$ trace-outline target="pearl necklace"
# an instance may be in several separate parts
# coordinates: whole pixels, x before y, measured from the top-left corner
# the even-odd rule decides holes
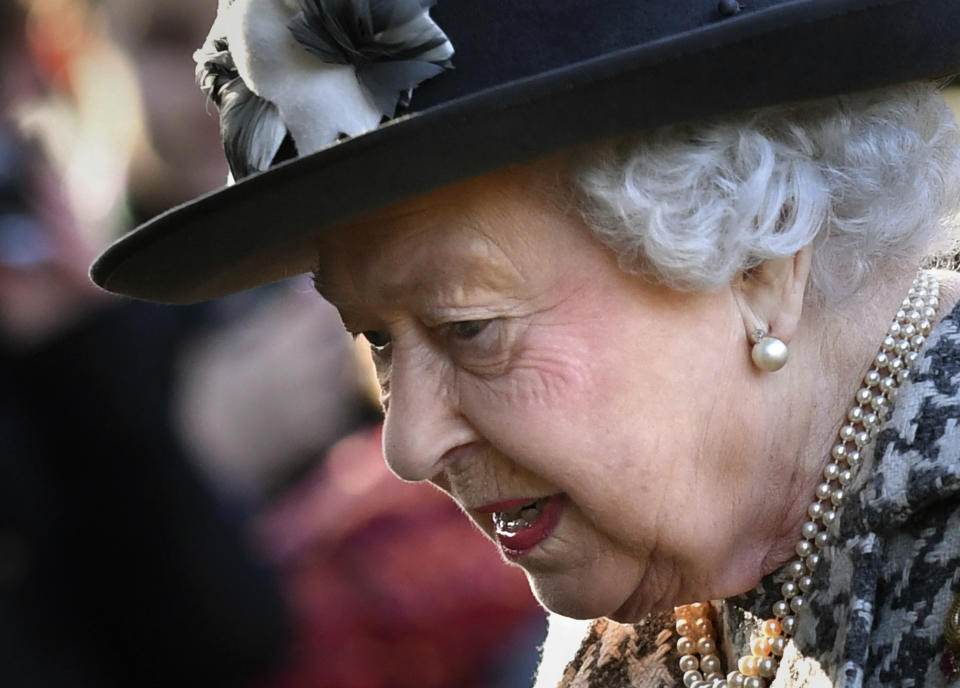
[[[839,440],[831,449],[831,459],[823,471],[823,481],[816,487],[814,500],[807,509],[808,520],[802,526],[800,539],[795,548],[797,558],[787,565],[788,580],[781,587],[782,598],[772,606],[773,617],[762,622],[762,633],[751,640],[751,654],[740,657],[736,668],[723,676],[708,602],[675,607],[680,668],[685,688],[764,688],[775,675],[788,641],[795,631],[797,615],[804,606],[813,585],[812,575],[829,540],[828,529],[837,519],[837,511],[845,499],[845,489],[853,480],[862,461],[861,449],[874,438],[899,388],[909,377],[909,369],[919,357],[918,352],[930,332],[939,302],[939,286],[935,277],[921,272],[915,279],[855,397],[855,402],[839,432]]]

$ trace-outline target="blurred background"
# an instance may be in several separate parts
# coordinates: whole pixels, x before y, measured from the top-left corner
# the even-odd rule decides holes
[[[0,0],[0,563],[0,687],[14,688],[202,685],[206,686],[382,688],[519,688],[530,686],[545,622],[518,569],[508,567],[451,503],[430,487],[401,483],[386,471],[380,455],[380,416],[366,355],[342,332],[336,313],[301,278],[193,307],[165,307],[116,298],[91,287],[86,275],[90,261],[108,242],[159,212],[221,186],[227,180],[215,110],[195,87],[192,54],[202,42],[215,14],[217,0]]]

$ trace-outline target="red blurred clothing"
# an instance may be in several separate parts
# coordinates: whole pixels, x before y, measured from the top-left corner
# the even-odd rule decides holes
[[[491,545],[451,500],[429,485],[403,483],[390,473],[382,460],[380,427],[355,434],[336,444],[325,461],[296,490],[261,518],[259,534],[282,572],[294,620],[296,638],[293,658],[280,674],[266,684],[267,688],[466,688],[490,686],[489,675],[506,656],[516,656],[519,643],[528,643],[532,655],[537,641],[530,641],[530,629],[543,618],[519,569],[505,565]]]

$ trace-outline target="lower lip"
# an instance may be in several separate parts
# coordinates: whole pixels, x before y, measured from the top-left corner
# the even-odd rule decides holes
[[[526,554],[550,536],[557,525],[562,514],[565,501],[562,494],[549,499],[544,505],[538,518],[534,523],[514,533],[507,533],[495,532],[499,544],[506,557],[512,560],[517,560]]]

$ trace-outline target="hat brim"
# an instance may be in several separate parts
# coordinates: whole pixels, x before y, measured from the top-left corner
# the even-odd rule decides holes
[[[926,78],[940,78],[960,71],[960,4],[957,0],[840,1],[792,2],[473,94],[387,123],[380,128],[270,169],[162,214],[113,243],[91,267],[92,280],[109,291],[159,303],[184,304],[208,300],[310,271],[316,262],[315,241],[318,232],[356,216],[445,185],[586,143],[662,125],[784,102],[801,100]]]

